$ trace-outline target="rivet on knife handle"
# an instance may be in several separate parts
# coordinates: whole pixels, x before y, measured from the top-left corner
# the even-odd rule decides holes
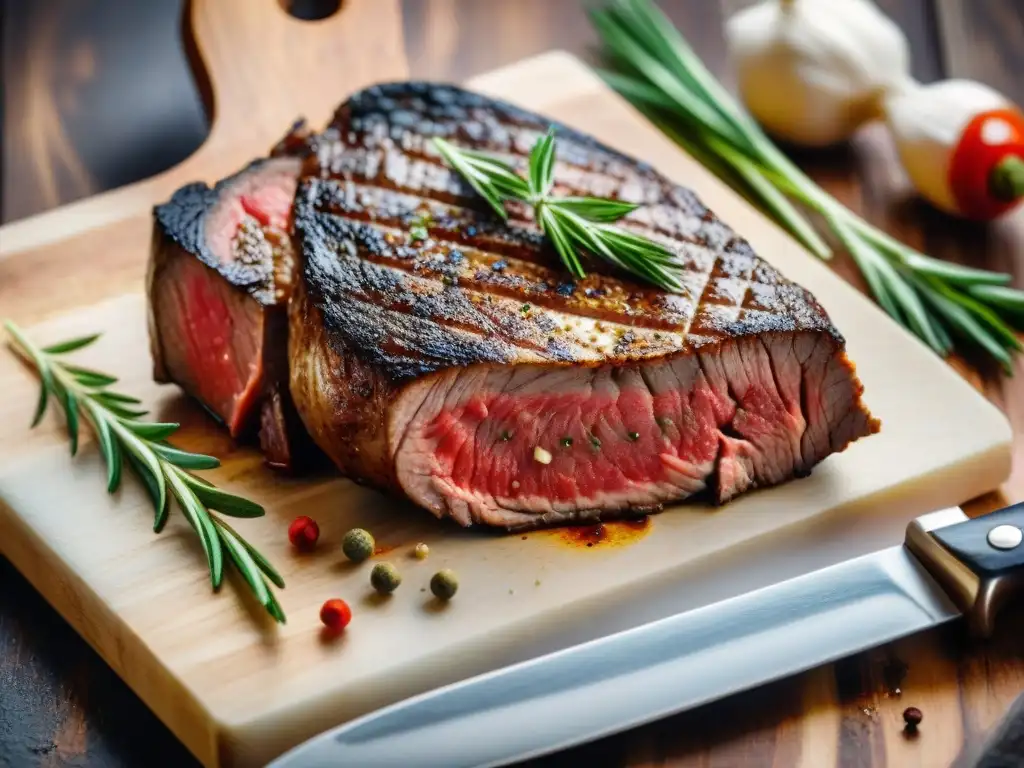
[[[1016,593],[1024,593],[1024,502],[978,518],[929,531],[915,520],[907,528],[906,545],[937,580],[964,613],[973,633],[986,637],[992,635],[996,613]]]

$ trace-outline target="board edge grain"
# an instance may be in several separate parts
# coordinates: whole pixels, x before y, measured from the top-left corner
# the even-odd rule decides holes
[[[47,565],[60,559],[48,544],[40,539],[22,519],[0,497],[0,514],[7,519],[9,535],[0,540],[0,552],[90,647],[146,705],[205,767],[218,766],[220,736],[215,728],[216,721],[181,680],[177,679],[126,622],[111,609],[81,577],[65,563],[61,571]],[[146,674],[131,674],[131,668],[146,669]],[[173,702],[176,706],[166,707],[162,702]]]

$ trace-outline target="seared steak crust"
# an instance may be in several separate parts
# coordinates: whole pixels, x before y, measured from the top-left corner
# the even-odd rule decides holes
[[[255,161],[212,187],[197,182],[178,189],[168,201],[154,208],[154,233],[148,275],[150,340],[156,380],[176,382],[227,425],[232,436],[240,437],[257,430],[268,463],[284,468],[292,465],[294,449],[309,446],[287,388],[287,301],[291,293],[295,268],[290,213],[301,162],[301,149],[307,137],[304,123],[298,122],[268,158]]]
[[[550,124],[541,117],[457,88],[419,83],[399,83],[361,91],[339,109],[331,126],[315,140],[298,196],[295,216],[308,280],[325,315],[328,331],[398,380],[469,362],[548,362],[597,364],[654,358],[735,337],[774,331],[816,330],[843,340],[810,293],[781,276],[686,189],[679,187],[649,168],[558,124],[556,193],[615,197],[644,204],[624,224],[672,247],[686,269],[683,294],[668,294],[611,272],[604,263],[588,263],[588,279],[574,283],[534,225],[527,207],[513,205],[510,226],[498,219],[460,176],[444,166],[429,140],[437,135],[464,146],[499,153],[523,169],[532,143]],[[585,332],[602,320],[619,327],[613,345],[601,332],[593,342]],[[566,312],[587,320],[584,331],[566,331],[559,316]],[[413,230],[426,230],[428,239],[416,239]]]
[[[403,493],[440,516],[512,528],[635,514],[708,489],[716,500],[808,473],[814,464],[879,427],[860,401],[861,386],[843,350],[844,341],[812,294],[783,277],[689,191],[623,154],[557,123],[556,193],[620,198],[643,205],[619,223],[669,246],[684,269],[684,292],[673,295],[639,283],[599,262],[587,263],[588,278],[574,282],[536,227],[528,207],[510,204],[511,222],[503,223],[433,148],[431,137],[502,155],[520,169],[549,120],[453,86],[398,82],[361,91],[338,109],[330,126],[313,140],[296,196],[295,229],[303,263],[299,288],[290,310],[291,389],[299,412],[314,439],[347,475]]]

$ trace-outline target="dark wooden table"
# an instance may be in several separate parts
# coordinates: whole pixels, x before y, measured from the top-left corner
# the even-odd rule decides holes
[[[991,643],[971,643],[956,625],[928,632],[635,731],[544,760],[533,765],[648,766],[943,766],[966,762],[1024,687],[1024,611],[1008,615]],[[1,220],[7,222],[156,173],[188,156],[202,141],[208,124],[179,39],[182,0],[55,0],[45,3],[2,0],[3,67]],[[194,760],[152,714],[10,566],[0,558],[0,766],[189,766]],[[564,48],[586,58],[594,39],[579,0],[403,0],[405,44],[411,74],[455,81],[550,48]],[[984,229],[961,225],[910,199],[884,132],[870,127],[847,148],[795,155],[800,164],[844,202],[911,243],[943,257],[1011,271],[1024,286],[1024,216]],[[1020,0],[879,0],[879,4],[904,27],[912,43],[914,75],[923,82],[956,75],[982,79],[1024,105],[1024,6]],[[975,512],[1024,498],[1024,365],[1018,362],[1016,379],[954,361],[957,368],[1007,412],[1017,433],[1015,471],[1002,490],[970,505]],[[730,83],[721,41],[721,18],[745,0],[664,0],[662,4],[712,69]],[[900,712],[908,705],[921,707],[926,717],[918,739],[906,739],[901,732]],[[840,257],[835,267],[860,286],[853,267]],[[295,3],[314,11],[318,0]]]

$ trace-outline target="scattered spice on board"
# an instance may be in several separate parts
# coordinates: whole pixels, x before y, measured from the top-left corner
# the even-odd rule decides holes
[[[458,588],[458,580],[456,575],[451,569],[444,569],[434,574],[430,582],[430,588],[432,593],[438,598],[442,600],[450,600],[455,594]]]
[[[422,542],[415,544],[413,552],[415,558],[421,560],[426,559],[429,554],[429,546]]]
[[[370,576],[371,584],[376,591],[382,594],[389,594],[395,591],[401,583],[402,577],[396,568],[391,563],[383,562],[374,566]]]
[[[307,516],[300,516],[291,523],[288,529],[288,537],[291,544],[297,549],[301,551],[310,551],[314,549],[317,543],[320,531],[317,523],[311,518]]]
[[[348,531],[343,538],[342,547],[343,552],[347,558],[354,562],[362,562],[374,554],[375,548],[375,541],[373,536],[365,529],[357,528]]]
[[[341,599],[329,599],[322,606],[320,612],[320,619],[324,626],[333,631],[338,632],[344,629],[350,623],[352,616],[351,610],[347,603]]]
[[[908,664],[897,658],[892,658],[884,666],[882,672],[885,683],[886,691],[886,697],[898,697],[902,694],[901,687],[908,671]]]
[[[916,731],[923,719],[923,714],[919,708],[915,707],[908,707],[903,711],[903,716],[906,726],[906,730],[912,732]]]

